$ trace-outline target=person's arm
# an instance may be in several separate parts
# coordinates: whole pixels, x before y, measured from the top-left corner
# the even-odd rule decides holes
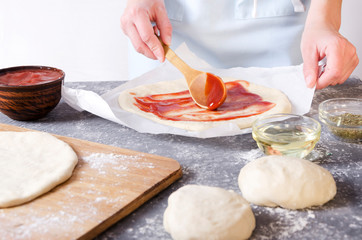
[[[127,5],[121,19],[121,26],[123,31],[129,38],[137,52],[138,52],[152,59],[157,59],[162,62],[164,61],[164,51],[162,46],[155,34],[155,32],[159,32],[162,40],[165,44],[170,45],[171,41],[172,27],[167,15],[166,9],[163,0],[128,0]],[[152,21],[156,24],[153,28]]]
[[[311,4],[305,26],[302,39],[301,48],[304,64],[303,70],[306,83],[309,88],[316,86],[317,89],[321,89],[330,85],[340,84],[346,81],[358,64],[359,61],[356,52],[356,48],[345,38],[338,32],[341,24],[341,14],[342,0],[311,0]],[[327,62],[325,71],[318,79],[318,61],[325,57],[327,58]]]

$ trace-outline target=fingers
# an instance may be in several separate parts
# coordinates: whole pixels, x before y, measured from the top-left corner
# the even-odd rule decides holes
[[[359,62],[357,54],[355,54],[348,63],[345,67],[346,70],[344,74],[341,78],[337,79],[336,80],[332,85],[335,85],[344,83],[350,76],[354,70],[357,66]]]
[[[127,35],[129,38],[134,48],[137,52],[142,54],[149,58],[156,60],[157,60],[157,58],[147,45],[144,42],[141,38],[135,25],[132,24],[131,26],[127,27]]]
[[[316,87],[317,89],[321,89],[326,87],[330,85],[335,85],[344,83],[352,73],[358,64],[359,61],[357,56],[355,47],[345,39],[342,39],[342,43],[340,40],[337,45],[331,45],[328,47],[326,52],[327,60],[325,71],[318,80]]]
[[[357,66],[359,61],[358,57],[356,53],[356,48],[334,28],[328,24],[318,23],[315,25],[310,25],[305,27],[302,37],[301,45],[301,49],[304,62],[303,71],[307,86],[310,87],[316,86],[316,89],[321,89],[331,85],[341,84],[347,80]],[[325,56],[327,60],[323,73],[318,77],[318,61],[324,58]]]
[[[167,45],[171,45],[172,26],[171,23],[168,18],[167,13],[165,10],[161,10],[157,16],[156,20],[156,24],[160,33],[161,38],[163,42]]]
[[[304,62],[303,67],[303,72],[307,87],[309,88],[313,88],[315,86],[318,79],[318,63],[319,57],[316,50],[305,50],[303,54],[303,58]]]
[[[160,42],[157,38],[155,34],[154,29],[149,19],[146,15],[141,17],[137,18],[134,23],[139,34],[139,37],[143,43],[144,44],[141,45],[146,46],[147,50],[151,51],[158,60],[162,62],[164,61],[164,51],[162,46]]]
[[[158,39],[155,35],[156,28],[160,32],[161,38],[168,46],[171,42],[172,27],[167,15],[167,13],[163,1],[158,0],[150,1],[146,0],[144,1],[129,1],[121,20],[122,30],[129,38],[136,51],[152,59],[157,59],[162,62],[165,60],[163,47]],[[155,27],[151,24],[153,22],[157,23]]]
[[[320,77],[317,82],[316,89],[321,89],[326,87],[336,82],[344,75],[343,73],[343,69],[340,68],[343,66],[342,50],[338,48],[333,47],[330,47],[326,52],[327,61],[324,72]]]

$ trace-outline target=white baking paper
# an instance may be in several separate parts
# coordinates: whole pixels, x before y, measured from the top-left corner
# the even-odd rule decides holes
[[[174,134],[178,135],[202,138],[237,135],[251,132],[250,128],[244,129],[240,129],[234,124],[230,123],[202,131],[188,131],[181,129],[160,124],[121,109],[118,104],[118,96],[124,90],[132,88],[141,85],[149,84],[161,81],[167,81],[179,79],[183,77],[179,71],[167,61],[157,68],[139,77],[125,83],[101,96],[93,92],[80,89],[73,89],[63,86],[62,98],[71,106],[79,111],[84,110],[114,122],[124,125],[142,133],[163,134]],[[302,69],[302,65],[270,68],[261,68],[257,67],[243,68],[219,69],[213,68],[206,62],[196,56],[189,50],[185,44],[183,44],[175,51],[183,60],[196,69],[213,73],[219,76],[226,77],[232,77],[249,81],[258,84],[279,89],[287,95],[292,105],[292,113],[301,115],[309,112],[314,93],[314,89],[308,89],[305,84]]]

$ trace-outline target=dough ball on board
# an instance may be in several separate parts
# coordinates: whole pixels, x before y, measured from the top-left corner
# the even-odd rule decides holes
[[[272,155],[257,159],[249,163],[241,169],[238,180],[240,189],[244,198],[250,202],[259,205],[273,207],[279,206],[290,209],[300,209],[309,207],[322,205],[332,199],[336,193],[336,184],[330,172],[318,165],[307,160],[291,157]]]
[[[186,185],[171,194],[168,200],[168,206],[164,214],[164,227],[166,231],[170,233],[174,240],[187,240],[206,239],[221,240],[246,239],[250,237],[255,226],[255,218],[248,202],[239,195],[232,191],[228,191],[221,188],[196,185]]]
[[[67,180],[71,175],[78,161],[77,155],[69,145],[53,136],[47,133],[37,132],[0,132],[0,208],[5,207],[9,207],[21,204],[29,201],[47,192],[59,184]]]

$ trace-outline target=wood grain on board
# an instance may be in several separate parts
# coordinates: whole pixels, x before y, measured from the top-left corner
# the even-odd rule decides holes
[[[68,143],[78,155],[79,161],[70,179],[47,193],[27,203],[15,207],[0,209],[0,239],[92,239],[107,228],[129,214],[145,202],[167,187],[182,176],[182,171],[179,163],[175,160],[168,158],[77,139],[55,135],[60,139]],[[0,123],[0,131],[30,131],[26,129]]]

